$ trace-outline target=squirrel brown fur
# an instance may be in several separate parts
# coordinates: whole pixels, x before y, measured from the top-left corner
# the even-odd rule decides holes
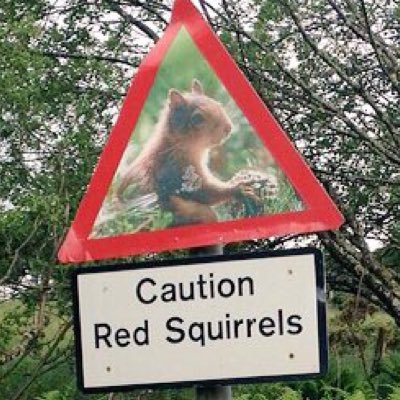
[[[123,175],[115,193],[117,202],[121,200],[122,195],[128,186],[135,183],[144,191],[154,191],[157,195],[161,208],[173,212],[175,225],[192,223],[209,222],[216,221],[217,217],[211,206],[228,200],[240,195],[245,195],[256,198],[251,188],[240,182],[223,181],[217,178],[210,170],[208,164],[209,151],[214,147],[222,144],[228,137],[232,129],[232,122],[221,104],[215,100],[205,95],[201,83],[195,78],[192,82],[191,92],[182,93],[175,89],[170,89],[167,101],[154,132],[137,157],[131,164]]]

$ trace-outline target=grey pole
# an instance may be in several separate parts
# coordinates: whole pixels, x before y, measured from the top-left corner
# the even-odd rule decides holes
[[[214,245],[206,246],[202,247],[190,248],[189,252],[190,256],[202,257],[202,256],[223,255],[224,253],[224,248],[223,244],[218,244]]]
[[[231,400],[232,396],[231,386],[213,385],[208,386],[195,386],[195,400]]]
[[[232,400],[232,393],[231,386],[215,385],[209,385],[205,386],[195,386],[195,400]],[[198,257],[205,256],[218,255],[222,255],[224,252],[224,246],[221,244],[217,244],[219,245],[208,246],[190,249],[190,255]]]

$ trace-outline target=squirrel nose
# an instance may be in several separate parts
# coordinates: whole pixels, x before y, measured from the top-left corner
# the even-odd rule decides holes
[[[229,122],[228,124],[227,122],[224,128],[224,132],[227,134],[229,134],[231,132],[232,128],[232,124]]]

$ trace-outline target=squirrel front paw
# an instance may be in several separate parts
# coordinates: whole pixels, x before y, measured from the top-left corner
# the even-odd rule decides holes
[[[252,200],[257,204],[262,204],[262,200],[261,199],[256,193],[253,187],[247,184],[238,184],[238,196],[239,198],[244,197],[248,198]]]

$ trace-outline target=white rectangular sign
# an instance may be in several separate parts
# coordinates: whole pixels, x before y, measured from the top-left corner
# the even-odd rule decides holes
[[[144,387],[189,385],[198,382],[219,382],[228,383],[252,380],[280,380],[314,376],[324,373],[326,368],[326,347],[325,306],[321,254],[312,249],[234,256],[225,256],[174,261],[174,266],[171,262],[79,269],[73,274],[75,327],[79,387],[86,392],[112,391]]]

